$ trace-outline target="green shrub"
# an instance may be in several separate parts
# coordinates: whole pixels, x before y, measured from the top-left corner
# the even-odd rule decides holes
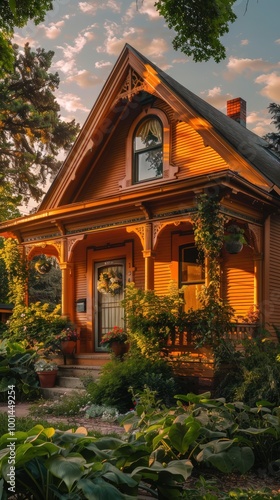
[[[15,390],[15,399],[17,402],[22,400],[33,399],[38,396],[39,393],[37,377],[34,370],[34,361],[36,354],[32,349],[26,349],[23,343],[18,343],[6,340],[0,341],[0,397],[1,401],[7,401],[8,391]]]
[[[88,386],[88,390],[94,403],[113,407],[123,413],[129,410],[133,407],[132,397],[129,388],[132,386],[135,392],[143,389],[146,384],[151,389],[157,391],[158,399],[162,400],[164,404],[170,404],[172,398],[177,392],[175,381],[173,377],[172,370],[165,361],[161,360],[155,361],[139,356],[126,357],[125,361],[114,360],[106,364],[98,381]]]
[[[241,400],[246,404],[252,406],[261,400],[267,400],[279,407],[280,403],[280,344],[274,341],[267,331],[261,331],[256,338],[243,341],[243,351],[237,351],[234,345],[229,342],[220,345],[220,350],[216,352],[216,360],[218,361],[216,373],[216,380],[217,384],[215,394],[225,397],[231,400]]]

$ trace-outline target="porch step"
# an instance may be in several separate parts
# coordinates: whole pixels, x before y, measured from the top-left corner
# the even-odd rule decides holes
[[[82,380],[84,378],[88,378],[87,379],[91,378],[95,381],[99,376],[101,368],[102,370],[102,365],[79,365],[73,364],[71,365],[59,365],[58,375],[58,379],[65,378],[74,377]]]
[[[87,392],[84,390],[86,389],[63,387],[56,386],[52,388],[41,388],[41,393],[43,398],[45,399],[49,399],[53,400],[58,399],[62,396],[67,395],[72,396],[74,392],[75,393],[79,394]]]

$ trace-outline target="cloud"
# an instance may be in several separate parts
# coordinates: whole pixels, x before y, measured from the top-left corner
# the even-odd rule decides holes
[[[115,23],[105,23],[105,28],[107,32],[107,36],[102,47],[101,46],[97,47],[97,52],[101,53],[103,52],[109,55],[118,56],[126,43],[130,44],[148,57],[157,59],[162,57],[169,47],[167,42],[162,38],[151,38],[150,30],[146,30],[140,27],[130,27],[124,30],[121,26],[114,22]]]
[[[261,137],[262,137],[268,133],[274,131],[274,129],[272,125],[271,124],[271,119],[268,115],[268,113],[267,108],[266,110],[256,111],[250,112],[247,116],[247,125],[250,125],[250,129],[255,133]]]
[[[39,44],[31,35],[25,34],[22,36],[18,33],[14,33],[14,35],[12,41],[12,42],[17,44],[20,47],[25,47],[23,46],[27,43],[29,43],[31,47],[38,47],[39,45]]]
[[[118,13],[122,10],[121,9],[120,3],[114,0],[108,0],[105,2],[93,2],[95,1],[87,2],[79,2],[78,6],[83,13],[92,15],[96,15],[97,11],[100,10],[111,10],[114,12]]]
[[[53,68],[62,72],[66,74],[72,74],[76,66],[75,64],[75,60],[73,59],[69,59],[67,60],[63,59],[58,61],[57,61],[53,64]]]
[[[202,92],[201,93],[203,99],[216,108],[221,110],[225,108],[226,104],[229,99],[232,99],[232,95],[228,93],[224,94],[223,95],[221,87],[217,86]]]
[[[184,64],[188,62],[188,58],[187,57],[185,58],[176,58],[172,60],[172,64]]]
[[[251,73],[252,72],[268,71],[278,66],[279,68],[279,64],[273,64],[262,59],[263,58],[256,59],[242,58],[230,57],[227,66],[229,74],[233,76],[237,74]]]
[[[280,39],[278,39],[276,40],[275,41],[276,44],[280,44]]]
[[[249,44],[249,40],[247,39],[242,39],[244,40],[240,40],[242,41],[240,42],[242,46],[248,45]]]
[[[129,7],[126,11],[124,16],[123,19],[126,23],[130,21],[137,16],[142,15],[147,15],[151,21],[157,20],[159,18],[159,14],[154,5],[156,1],[152,0],[144,0],[143,2],[139,1],[140,2],[132,2]]]
[[[112,63],[108,61],[104,61],[103,60],[95,62],[95,68],[100,69],[104,67],[112,66]]]
[[[55,39],[61,34],[61,30],[65,23],[63,20],[56,23],[51,23],[47,26],[43,24],[41,24],[39,25],[39,29],[43,30],[45,35],[48,39]]]
[[[56,98],[58,104],[68,112],[70,112],[83,111],[87,113],[91,110],[90,109],[86,107],[81,103],[81,99],[77,95],[70,93],[63,93],[59,92]]]
[[[277,72],[273,72],[269,74],[263,74],[257,77],[255,80],[256,83],[261,85],[264,84],[264,86],[260,92],[261,94],[262,95],[274,101],[280,101],[280,76]]]
[[[103,82],[103,79],[100,78],[90,72],[90,71],[86,70],[82,70],[77,72],[77,74],[72,76],[67,79],[67,82],[73,82],[77,84],[79,86],[83,88],[86,88],[95,86]]]

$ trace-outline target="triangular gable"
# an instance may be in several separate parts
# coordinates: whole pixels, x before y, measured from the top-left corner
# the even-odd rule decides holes
[[[236,173],[263,189],[269,191],[273,189],[276,185],[280,187],[279,160],[264,149],[266,143],[257,136],[232,120],[183,87],[130,46],[126,45],[119,57],[87,119],[75,143],[53,183],[41,204],[39,210],[45,210],[69,204],[73,201],[77,185],[81,185],[86,171],[89,167],[91,158],[99,152],[103,143],[108,143],[111,133],[119,123],[121,115],[125,113],[127,103],[137,94],[142,91],[152,94],[162,99],[171,107],[178,118],[190,124],[203,138],[205,145],[210,146],[227,162]],[[236,143],[241,136],[243,142]]]

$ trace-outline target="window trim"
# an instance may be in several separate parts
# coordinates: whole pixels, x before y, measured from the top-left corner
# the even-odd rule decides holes
[[[126,166],[126,175],[119,183],[120,190],[131,189],[143,189],[143,185],[147,185],[161,183],[168,180],[177,178],[178,167],[174,166],[170,164],[171,140],[170,125],[165,113],[159,109],[151,107],[142,111],[133,122],[131,126],[127,137],[126,144],[125,162]],[[133,160],[134,158],[133,141],[136,130],[142,120],[152,115],[157,117],[162,122],[163,135],[162,139],[163,149],[163,172],[162,177],[156,178],[149,180],[133,183]]]
[[[134,131],[132,143],[133,152],[132,169],[132,179],[133,185],[145,182],[153,181],[159,179],[163,179],[163,161],[162,159],[161,173],[160,175],[146,178],[141,180],[139,178],[139,159],[140,155],[146,152],[157,150],[161,150],[163,155],[164,146],[163,137],[163,125],[160,119],[155,115],[146,116],[139,122]],[[161,142],[159,145],[152,146],[148,146],[137,150],[135,145],[135,141],[136,135],[138,131],[142,124],[151,120],[156,119],[160,125],[162,133],[162,137]]]

